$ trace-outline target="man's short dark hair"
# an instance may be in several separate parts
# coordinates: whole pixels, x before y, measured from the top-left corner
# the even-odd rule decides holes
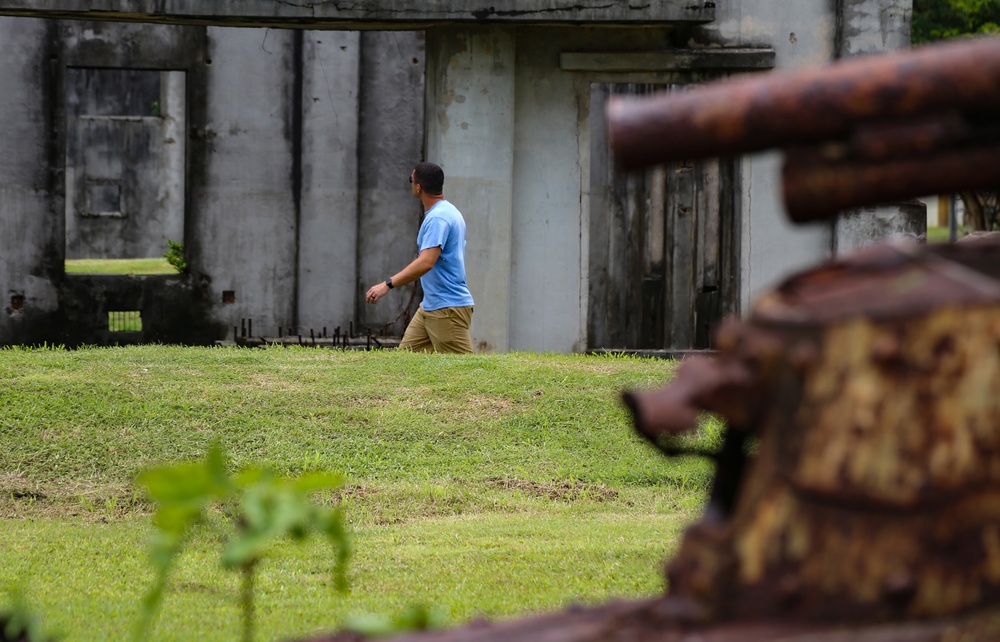
[[[443,193],[444,174],[442,168],[433,163],[425,162],[419,162],[414,169],[414,182],[420,185],[424,191],[431,195],[439,195]]]

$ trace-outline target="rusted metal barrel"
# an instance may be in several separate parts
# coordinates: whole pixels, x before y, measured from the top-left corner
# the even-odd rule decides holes
[[[893,53],[848,59],[828,66],[742,77],[677,92],[642,98],[615,97],[608,102],[607,115],[613,153],[619,165],[626,170],[662,163],[755,152],[774,147],[809,144],[847,137],[856,124],[882,121],[888,123],[934,113],[958,110],[965,114],[995,114],[1000,108],[1000,37],[947,42]]]

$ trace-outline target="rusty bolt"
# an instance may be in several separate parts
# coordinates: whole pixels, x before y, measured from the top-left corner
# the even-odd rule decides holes
[[[789,357],[790,363],[795,371],[801,374],[815,366],[819,359],[819,352],[816,346],[812,342],[806,341],[801,341],[792,348]]]
[[[897,361],[900,357],[901,351],[901,346],[898,337],[891,334],[885,333],[878,337],[875,341],[872,348],[872,356],[876,362],[883,363],[888,363]]]
[[[900,569],[889,576],[885,581],[883,587],[886,601],[892,606],[898,608],[903,608],[907,606],[916,595],[916,582],[911,572],[905,569]]]

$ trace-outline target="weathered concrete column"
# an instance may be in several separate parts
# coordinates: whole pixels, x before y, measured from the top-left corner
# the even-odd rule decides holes
[[[908,47],[910,43],[910,27],[912,16],[912,0],[837,0],[837,35],[836,48],[838,58],[881,53]],[[835,220],[832,238],[832,250],[837,254],[848,252],[887,237],[900,236],[918,236],[926,232],[926,207],[917,202],[902,202],[876,207],[860,208],[844,212]]]
[[[427,33],[426,136],[427,160],[441,164],[445,173],[445,196],[462,211],[468,226],[466,257],[469,286],[477,303],[472,328],[473,342],[478,350],[505,351],[509,348],[509,300],[510,296],[515,74],[514,62],[515,38],[511,29],[441,28]]]
[[[311,329],[319,333],[323,327],[333,328],[353,318],[356,273],[358,142],[358,80],[360,53],[360,34],[356,32],[328,32],[308,31],[303,34],[302,59],[301,110],[292,109],[292,117],[301,112],[300,210],[298,232],[298,331],[305,334]]]
[[[921,202],[915,200],[882,206],[857,208],[840,214],[837,219],[833,241],[835,254],[847,253],[883,239],[895,238],[916,240],[920,236],[926,233],[926,206]]]
[[[297,221],[296,204],[292,187],[294,147],[291,124],[295,80],[287,70],[293,68],[293,32],[280,30],[242,29],[209,27],[207,31],[204,96],[191,96],[204,120],[192,122],[193,180],[189,191],[193,222],[187,229],[186,243],[199,245],[197,270],[210,277],[216,318],[230,327],[239,326],[242,318],[252,318],[254,335],[264,335],[295,323]]]
[[[162,181],[158,188],[158,201],[164,204],[164,210],[171,213],[164,229],[168,239],[184,244],[184,230],[185,166],[187,151],[187,80],[185,71],[175,71],[162,72],[161,104],[164,140],[173,142],[164,146],[164,155]]]
[[[358,281],[353,293],[358,323],[375,331],[384,328],[392,335],[401,335],[420,302],[416,283],[397,288],[375,306],[364,303],[364,294],[371,285],[396,273],[416,257],[416,237],[421,220],[422,206],[412,193],[407,180],[415,164],[422,159],[424,140],[424,34],[420,32],[394,32],[366,31],[361,34],[362,57],[359,90],[357,265]]]
[[[62,270],[63,225],[59,213],[62,208],[61,170],[64,151],[53,145],[48,119],[54,98],[45,88],[56,82],[57,66],[49,58],[59,53],[36,45],[57,29],[57,23],[43,20],[0,19],[0,42],[4,43],[8,65],[20,73],[5,76],[0,97],[0,140],[4,140],[4,151],[0,158],[0,342],[33,340],[32,329],[40,326],[39,319],[58,308],[58,295],[51,279]]]

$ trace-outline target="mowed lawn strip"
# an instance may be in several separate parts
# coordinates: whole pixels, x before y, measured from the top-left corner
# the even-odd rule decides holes
[[[558,608],[567,604],[655,594],[663,589],[661,564],[703,502],[712,467],[697,459],[666,460],[634,436],[618,397],[623,389],[659,387],[671,377],[675,363],[627,357],[522,354],[456,356],[298,348],[248,349],[146,346],[73,350],[0,349],[0,515],[0,591],[20,583],[47,623],[77,640],[122,638],[135,618],[142,593],[152,576],[144,559],[151,507],[133,481],[149,465],[199,458],[215,440],[223,446],[234,466],[265,464],[288,476],[321,469],[345,472],[347,486],[316,501],[343,502],[356,539],[349,596],[337,595],[330,587],[331,554],[320,545],[278,546],[259,574],[260,639],[288,638],[338,627],[354,612],[392,613],[417,603],[438,607],[455,623],[479,616],[499,618]],[[182,558],[154,632],[154,639],[236,639],[239,630],[237,577],[218,568],[220,533],[231,526],[221,512],[200,532]],[[720,425],[708,420],[701,441],[717,442]]]

